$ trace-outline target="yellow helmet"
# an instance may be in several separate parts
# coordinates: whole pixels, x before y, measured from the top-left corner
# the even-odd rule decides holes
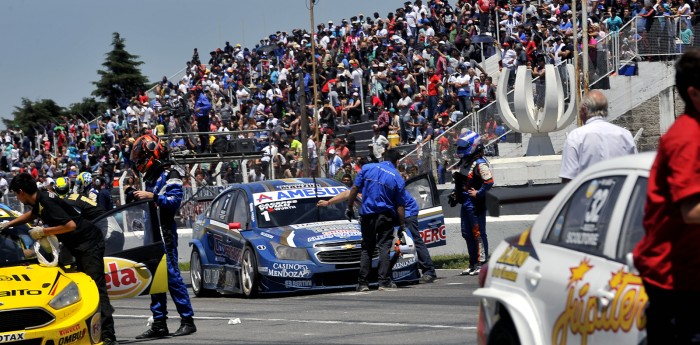
[[[65,197],[69,192],[69,182],[66,178],[62,177],[61,177],[56,180],[56,181],[54,189],[57,194],[62,197]]]

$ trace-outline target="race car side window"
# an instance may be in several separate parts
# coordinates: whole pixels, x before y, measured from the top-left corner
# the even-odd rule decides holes
[[[233,193],[229,192],[227,194],[223,195],[218,198],[211,204],[207,217],[218,221],[225,222],[226,220],[226,212],[228,211],[228,207],[232,197]],[[221,216],[223,212],[223,220]]]
[[[236,193],[230,192],[218,199],[218,206],[212,210],[211,218],[217,221],[225,223],[229,217],[230,206],[231,207],[234,201],[233,199]]]
[[[579,187],[569,199],[558,215],[549,233],[545,242],[583,252],[595,255],[602,255],[605,239],[613,209],[626,176],[607,176],[590,180],[583,183]]]
[[[648,179],[645,177],[640,177],[636,182],[626,212],[618,245],[616,256],[618,260],[624,262],[626,255],[632,251],[636,245],[641,239],[645,232],[643,225],[643,215],[646,196]]]
[[[232,222],[239,222],[242,229],[247,229],[249,224],[248,217],[249,214],[247,202],[249,201],[246,194],[242,192],[238,192],[234,207],[232,209]]]

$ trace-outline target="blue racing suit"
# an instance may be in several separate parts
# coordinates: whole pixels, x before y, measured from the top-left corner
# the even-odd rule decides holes
[[[150,182],[146,184],[146,189],[154,194],[154,201],[157,207],[166,255],[168,279],[168,288],[177,310],[182,318],[191,318],[194,314],[186,286],[179,271],[177,246],[178,242],[177,227],[175,220],[175,215],[181,204],[183,196],[182,182],[180,174],[175,170],[165,169],[154,183]],[[167,297],[165,293],[151,294],[151,309],[154,320],[165,320],[167,316]]]
[[[480,257],[481,251],[479,247],[479,239],[481,239],[484,255],[488,257],[488,243],[486,231],[486,220],[485,193],[493,187],[494,182],[488,161],[482,157],[479,157],[460,167],[460,178],[456,179],[455,193],[461,205],[461,233],[466,242],[469,256],[470,266],[474,266],[486,261],[486,257]],[[477,191],[477,196],[473,197],[469,196],[468,191],[473,188]]]

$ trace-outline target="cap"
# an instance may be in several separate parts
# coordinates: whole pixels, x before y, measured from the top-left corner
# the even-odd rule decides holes
[[[330,149],[328,153],[330,154],[334,154],[337,152],[333,149]]]
[[[439,41],[438,44],[440,44],[444,45],[445,43],[445,41]]]
[[[505,47],[509,47],[510,45],[508,42],[504,42],[503,45]]]
[[[343,68],[344,69],[345,68],[344,64],[340,63],[339,63],[337,67],[338,68]]]

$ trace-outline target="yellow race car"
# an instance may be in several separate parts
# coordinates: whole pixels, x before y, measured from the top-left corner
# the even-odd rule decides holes
[[[58,265],[51,267],[38,261],[33,240],[28,235],[28,226],[19,226],[0,233],[0,343],[50,345],[101,344],[101,317],[98,309],[99,297],[95,282],[84,273],[78,272],[71,266],[71,260],[62,251],[59,255]],[[111,299],[125,298],[167,291],[167,271],[162,240],[157,225],[150,222],[152,209],[147,202],[137,202],[111,211],[98,222],[106,238],[105,272],[108,291]],[[0,203],[0,222],[12,219],[20,214]],[[53,255],[37,247],[40,257],[51,259]]]

